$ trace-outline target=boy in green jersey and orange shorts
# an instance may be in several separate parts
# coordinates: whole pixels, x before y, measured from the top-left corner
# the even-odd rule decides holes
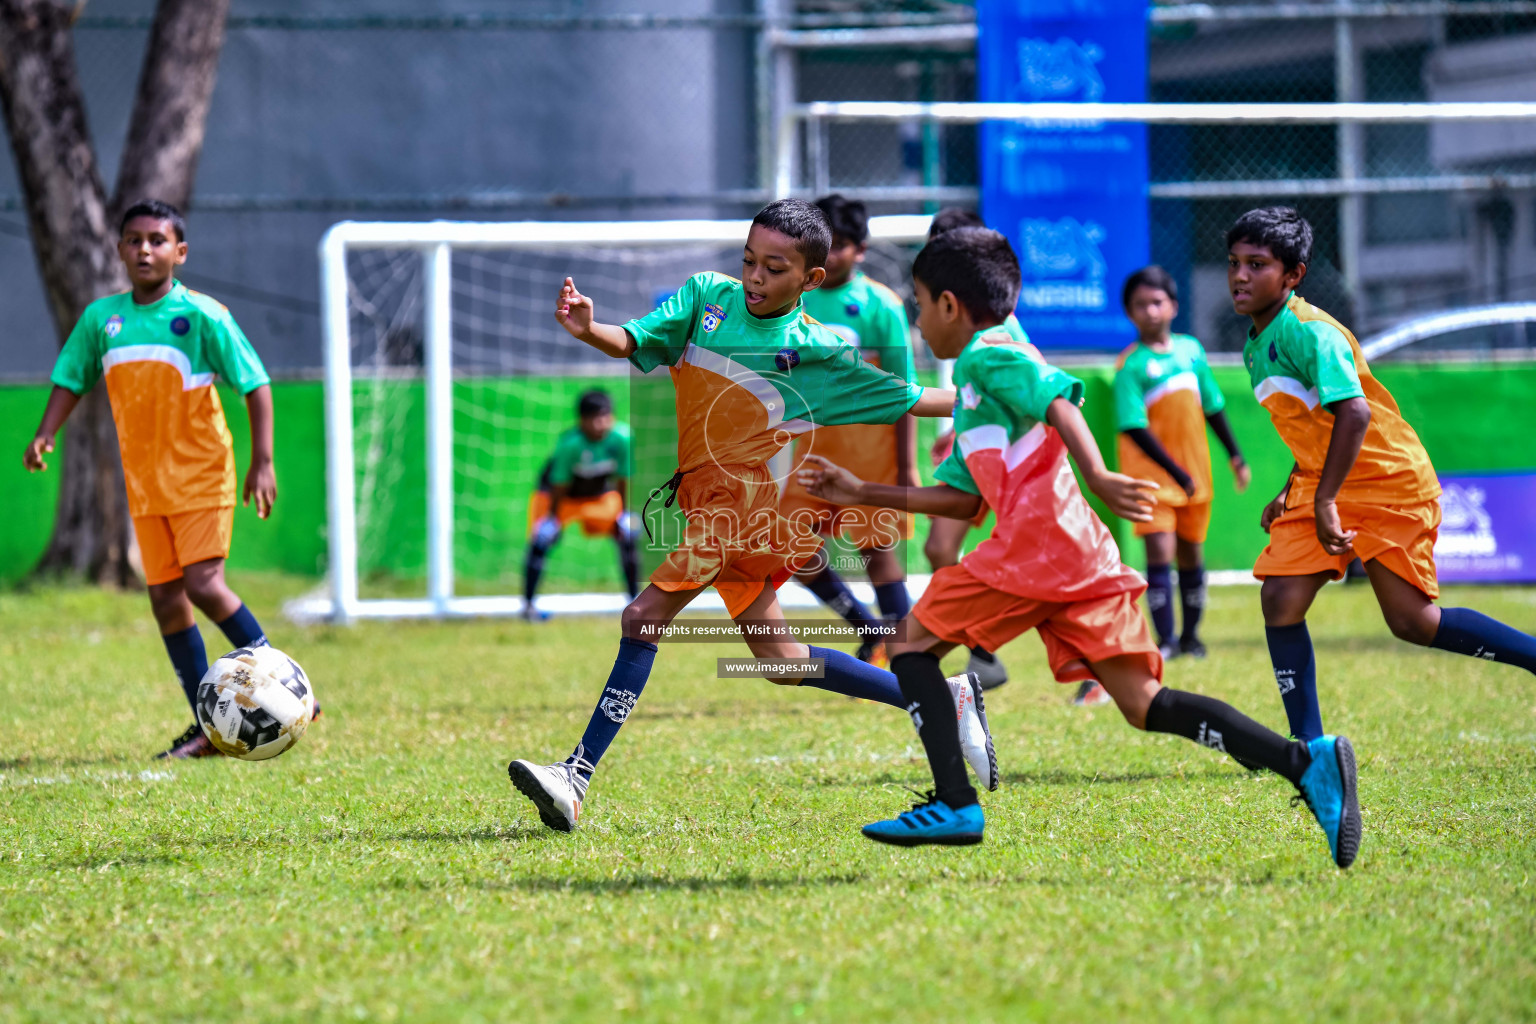
[[[1312,227],[1293,208],[1273,207],[1248,211],[1228,230],[1228,284],[1235,311],[1253,320],[1243,354],[1254,392],[1296,460],[1287,482],[1263,512],[1260,525],[1271,537],[1252,570],[1262,581],[1261,602],[1273,668],[1293,734],[1303,741],[1323,733],[1316,687],[1316,663],[1305,616],[1325,582],[1342,578],[1356,556],[1362,561],[1391,633],[1406,641],[1488,661],[1509,663],[1536,674],[1536,638],[1468,608],[1441,608],[1433,550],[1440,520],[1440,486],[1427,452],[1386,388],[1374,377],[1354,336],[1338,321],[1297,294],[1312,258]]]
[[[686,516],[682,538],[622,615],[618,655],[580,742],[566,761],[547,765],[516,759],[507,768],[515,787],[533,802],[544,824],[561,831],[574,831],[595,768],[640,698],[667,626],[707,586],[718,591],[764,675],[780,684],[811,686],[900,708],[907,706],[893,674],[838,650],[801,644],[786,626],[775,589],[820,552],[820,538],[779,513],[780,487],[767,466],[772,457],[801,434],[823,426],[854,423],[894,424],[904,415],[945,416],[953,406],[953,392],[924,388],[865,362],[856,348],[804,314],[802,296],[820,285],[832,235],[823,212],[802,200],[772,202],[756,214],[743,249],[741,280],[716,273],[696,274],[654,312],[621,325],[596,322],[592,301],[568,277],[556,302],[556,320],[574,337],[615,358],[626,358],[643,373],[667,366],[676,392],[677,470],[666,485]],[[989,790],[997,786],[996,762],[976,688],[969,678],[944,680],[967,760]]]
[[[232,442],[214,380],[221,377],[245,397],[251,424],[252,454],[242,494],[265,519],[277,494],[273,463],[272,402],[268,377],[259,358],[226,307],[176,281],[175,268],[186,261],[185,225],[180,213],[166,202],[148,201],[130,206],[121,219],[118,253],[126,268],[132,289],[94,301],[83,312],[61,352],[52,375],[53,388],[40,425],[23,458],[29,471],[46,470],[45,454],[53,450],[55,436],[84,394],[104,378],[119,440],[128,500],[152,607],[169,656],[189,704],[194,705],[194,721],[159,757],[190,758],[217,754],[196,723],[195,694],[209,663],[193,613],[194,606],[214,621],[236,649],[266,642],[265,635],[253,614],[225,582],[224,564],[230,550],[236,495],[236,471]]]
[[[1113,386],[1120,469],[1126,473],[1158,483],[1152,521],[1134,524],[1134,533],[1146,542],[1147,603],[1164,659],[1180,656],[1205,657],[1206,650],[1197,633],[1206,597],[1202,549],[1208,529],[1213,490],[1207,424],[1225,446],[1239,493],[1252,477],[1224,414],[1225,398],[1214,378],[1199,340],[1170,330],[1178,311],[1177,288],[1171,274],[1154,264],[1128,276],[1122,291],[1123,309],[1138,330],[1138,340],[1120,354]],[[1178,563],[1183,629],[1175,636],[1171,565]]]

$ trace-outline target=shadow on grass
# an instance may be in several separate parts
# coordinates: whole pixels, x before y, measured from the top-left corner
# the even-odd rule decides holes
[[[851,873],[808,877],[760,877],[742,873],[721,877],[673,877],[651,874],[593,879],[538,877],[510,879],[485,879],[452,884],[412,878],[383,879],[376,887],[381,889],[431,892],[449,888],[477,888],[487,891],[507,891],[537,893],[581,893],[597,895],[619,895],[638,892],[730,892],[814,889],[864,884],[869,881],[868,875]]]

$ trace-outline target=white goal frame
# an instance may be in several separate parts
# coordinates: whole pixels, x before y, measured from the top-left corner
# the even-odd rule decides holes
[[[329,571],[327,593],[296,601],[287,609],[293,617],[347,623],[361,619],[441,618],[518,615],[524,609],[521,595],[463,596],[456,594],[453,561],[454,508],[453,471],[452,253],[456,249],[492,249],[650,246],[670,244],[739,244],[749,230],[749,220],[675,220],[611,222],[339,222],[328,230],[320,243],[322,338],[324,352]],[[348,253],[368,249],[417,250],[424,263],[424,367],[427,461],[427,596],[420,598],[366,599],[359,597],[356,472],[353,427],[353,377],[347,262]],[[871,217],[871,239],[897,244],[924,240],[931,218],[925,215]],[[542,597],[539,604],[555,612],[615,612],[624,605],[620,594],[585,594]]]

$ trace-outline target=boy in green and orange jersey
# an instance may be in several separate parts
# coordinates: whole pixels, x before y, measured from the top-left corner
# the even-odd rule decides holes
[[[1020,267],[1005,237],[984,228],[960,228],[932,240],[913,263],[919,328],[938,358],[957,358],[956,450],[937,471],[938,486],[917,488],[872,484],[815,456],[802,475],[809,490],[835,501],[901,507],[961,519],[970,517],[984,498],[999,517],[992,536],[958,564],[937,571],[892,649],[892,664],[930,763],[936,788],[927,801],[891,820],[873,823],[862,831],[871,839],[900,846],[980,843],[984,822],[949,712],[939,659],[956,646],[983,643],[993,649],[1031,629],[1039,631],[1053,672],[1060,681],[1098,678],[1133,727],[1176,735],[1272,770],[1297,786],[1322,825],[1337,865],[1347,868],[1358,850],[1359,826],[1352,751],[1344,738],[1326,737],[1309,746],[1283,738],[1218,700],[1161,686],[1163,661],[1135,601],[1145,585],[1120,559],[1114,539],[1083,498],[1067,457],[1077,464],[1087,486],[1114,512],[1135,521],[1149,517],[1152,483],[1109,471],[1079,409],[1084,385],[999,328],[1019,295]]]
[[[626,358],[643,373],[667,366],[676,392],[677,470],[666,485],[687,518],[681,540],[623,613],[618,655],[581,740],[566,762],[544,765],[520,759],[508,764],[509,776],[551,829],[573,831],[593,773],[647,684],[660,640],[675,617],[707,586],[718,590],[752,654],[766,662],[759,673],[781,684],[805,684],[903,709],[906,704],[893,675],[841,651],[801,644],[786,626],[775,589],[819,553],[821,541],[778,511],[780,488],[767,463],[798,435],[823,426],[856,423],[895,424],[903,415],[948,416],[954,393],[925,388],[865,363],[859,350],[804,314],[802,295],[820,286],[832,234],[823,213],[810,203],[786,198],[770,204],[756,214],[743,249],[741,280],[716,273],[696,274],[654,312],[621,325],[596,322],[592,301],[568,278],[557,299],[556,319],[574,337],[615,358]],[[990,790],[998,786],[996,763],[977,692],[968,678],[947,680],[966,758]]]
[[[1120,467],[1124,472],[1159,484],[1152,521],[1134,524],[1134,533],[1145,540],[1147,561],[1147,603],[1164,657],[1206,656],[1197,632],[1205,598],[1202,546],[1206,538],[1212,497],[1211,462],[1206,433],[1207,422],[1225,446],[1239,493],[1252,478],[1224,414],[1225,399],[1212,374],[1204,350],[1197,339],[1170,331],[1178,310],[1176,283],[1163,268],[1153,265],[1130,274],[1123,287],[1123,308],[1138,330],[1138,341],[1120,353],[1113,385]],[[1171,566],[1177,557],[1182,613],[1182,632],[1175,637]]]
[[[251,612],[225,582],[224,567],[232,539],[236,476],[232,441],[213,379],[220,376],[245,397],[251,422],[252,458],[242,494],[265,519],[277,494],[272,455],[272,404],[268,377],[258,356],[225,306],[176,282],[174,269],[186,261],[185,224],[178,210],[166,203],[149,200],[130,207],[122,218],[118,253],[127,270],[132,290],[96,300],[83,312],[59,356],[52,377],[54,387],[40,425],[23,458],[29,471],[44,470],[56,434],[83,395],[104,378],[119,440],[129,504],[153,611],[168,653],[190,705],[209,663],[193,614],[194,606],[215,621],[235,648],[265,643],[265,635]],[[194,722],[160,757],[207,757],[216,753],[198,725]]]
[[[792,476],[786,483],[780,504],[780,514],[804,521],[824,537],[839,535],[858,550],[876,597],[881,620],[873,618],[824,556],[817,559],[796,577],[860,633],[859,659],[884,665],[885,651],[873,626],[902,620],[911,607],[899,553],[900,543],[913,535],[913,517],[894,510],[838,506],[809,495]],[[891,289],[867,277],[859,268],[868,248],[868,216],[864,204],[835,194],[817,200],[816,205],[827,217],[832,235],[823,284],[803,297],[806,314],[857,348],[865,361],[911,383],[915,377],[905,305]],[[801,436],[794,445],[797,458],[815,452],[865,477],[883,483],[916,482],[916,418],[906,414],[895,424],[853,424],[825,427]]]
[[[1441,608],[1433,551],[1441,515],[1438,479],[1425,449],[1386,388],[1372,374],[1355,338],[1342,324],[1296,294],[1312,259],[1312,227],[1292,208],[1270,207],[1243,214],[1228,232],[1228,283],[1235,311],[1253,320],[1243,354],[1254,392],[1296,460],[1287,483],[1263,511],[1260,524],[1271,540],[1255,563],[1272,665],[1294,736],[1304,740],[1322,734],[1314,653],[1305,618],[1320,589],[1330,579],[1340,579],[1356,556],[1362,561],[1390,630],[1406,641],[1484,660],[1506,662],[1536,673],[1536,639],[1469,608]]]

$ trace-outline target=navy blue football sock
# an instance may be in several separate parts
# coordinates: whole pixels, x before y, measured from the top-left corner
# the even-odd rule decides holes
[[[168,654],[186,697],[195,714],[197,688],[208,669],[206,649],[197,626],[193,625],[185,630],[161,636]]]
[[[844,580],[829,566],[807,582],[806,586],[823,602],[864,636],[868,628],[879,623],[854,595]]]
[[[891,622],[899,621],[905,618],[910,611],[911,603],[905,583],[899,581],[888,583],[879,583],[872,585],[882,617]]]
[[[1292,735],[1305,743],[1324,735],[1316,689],[1316,671],[1314,651],[1305,621],[1288,626],[1266,627],[1266,637],[1277,684],[1284,704]]]
[[[226,619],[217,624],[234,648],[246,648],[265,642],[266,637],[258,622],[247,606],[242,603],[238,610]]]
[[[637,702],[649,676],[657,651],[656,644],[626,637],[621,639],[615,663],[601,696],[581,740],[571,759],[581,763],[577,769],[588,777],[608,748]]]
[[[1181,638],[1186,641],[1195,640],[1206,599],[1205,571],[1202,565],[1191,569],[1179,568],[1178,579],[1182,611]]]
[[[811,657],[825,659],[825,674],[823,679],[805,679],[803,684],[852,697],[861,698],[902,708],[907,706],[894,673],[860,661],[843,651],[812,646],[808,648]]]
[[[934,780],[936,798],[956,809],[978,803],[977,793],[971,785],[956,720],[953,698],[936,655],[928,652],[906,652],[892,658],[893,670],[907,702],[906,706],[925,749]]]
[[[1171,567],[1166,564],[1148,566],[1146,575],[1148,583],[1146,598],[1159,645],[1167,646],[1174,637],[1175,622],[1172,601],[1173,588]]]
[[[1474,610],[1463,608],[1442,608],[1439,628],[1430,646],[1454,653],[1518,666],[1536,674],[1536,638],[1513,628]]]

